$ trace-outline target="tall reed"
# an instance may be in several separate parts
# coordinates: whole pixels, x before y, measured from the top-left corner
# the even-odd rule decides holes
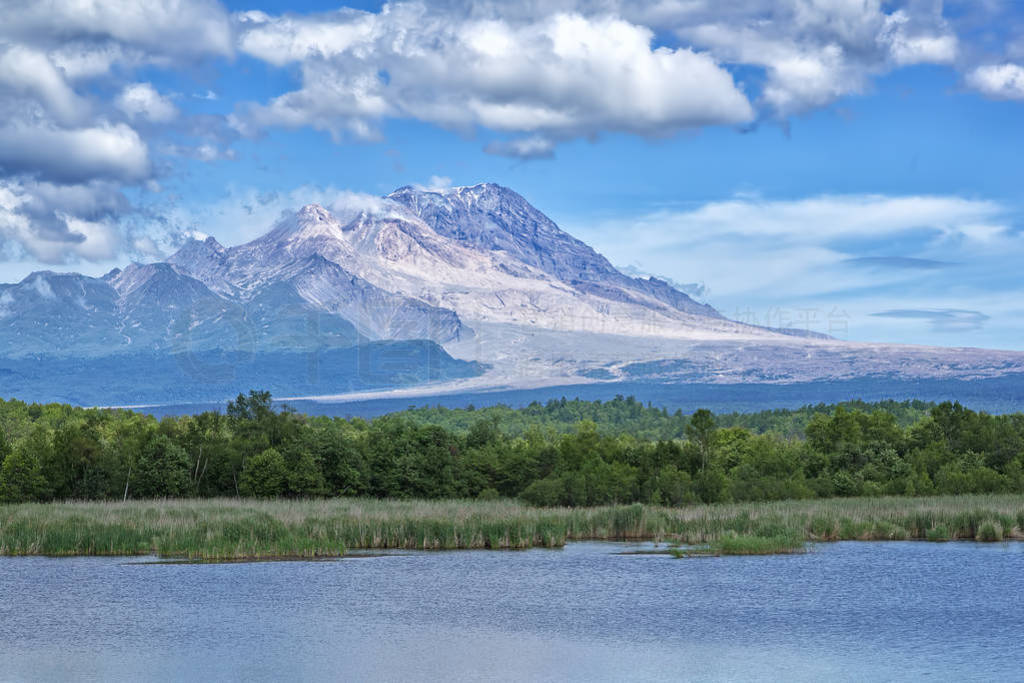
[[[635,505],[586,508],[534,508],[512,500],[462,501],[381,500],[352,498],[261,501],[242,499],[165,500],[117,502],[73,502],[0,506],[0,555],[120,555],[149,554],[207,560],[294,557],[337,557],[352,549],[518,549],[562,546],[569,540],[651,540],[745,548],[792,547],[796,541],[939,539],[1001,540],[1023,538],[1024,495],[974,495],[925,498],[862,498],[694,506],[670,508]]]

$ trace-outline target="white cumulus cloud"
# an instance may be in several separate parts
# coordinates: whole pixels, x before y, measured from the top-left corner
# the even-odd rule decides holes
[[[52,45],[56,47],[77,41],[102,42],[106,40],[139,48],[153,54],[192,56],[204,54],[232,54],[233,38],[227,14],[217,0],[7,0],[4,4],[4,18],[0,34],[21,42]]]
[[[15,45],[4,48],[0,46],[0,93],[6,90],[9,97],[14,97],[38,102],[43,111],[49,112],[56,120],[64,124],[72,124],[80,121],[89,109],[88,103],[75,93],[66,81],[62,69],[57,68],[49,56],[43,52],[24,46]]]
[[[776,113],[784,116],[829,104],[842,96],[864,92],[872,77],[910,63],[952,63],[958,48],[958,39],[938,7],[923,8],[911,13],[906,7],[887,13],[880,0],[754,0],[744,3],[728,4],[680,3],[681,10],[661,17],[683,39],[710,50],[714,55],[728,62],[762,67],[767,75],[761,98]]]
[[[147,82],[134,82],[133,73],[142,65],[162,70],[192,67],[205,57],[233,56],[235,38],[228,13],[217,0],[5,0],[0,25],[0,184],[6,197],[0,223],[6,256],[46,263],[107,260],[136,243],[145,245],[145,240],[125,240],[126,217],[141,213],[126,200],[123,188],[154,187],[154,171],[161,164],[151,159],[150,140],[168,132],[194,146],[197,159],[230,155],[218,148],[235,135],[209,115],[182,121],[175,103]]]
[[[130,117],[146,119],[156,123],[165,123],[177,117],[178,113],[177,108],[170,99],[162,95],[149,83],[134,83],[125,87],[118,96],[115,101],[116,106]]]
[[[969,86],[992,98],[1013,100],[1024,99],[1024,66],[1013,63],[1005,63],[979,66],[966,75],[966,81]]]
[[[745,123],[754,117],[753,108],[729,72],[707,54],[684,47],[655,47],[653,30],[613,16],[587,16],[575,13],[544,15],[533,21],[511,22],[496,18],[460,21],[417,5],[397,4],[377,14],[345,12],[301,18],[246,14],[239,17],[241,50],[274,64],[301,63],[302,87],[265,103],[241,109],[237,125],[249,131],[269,126],[311,126],[338,134],[344,131],[370,137],[382,117],[412,118],[467,131],[478,125],[498,131],[535,134],[534,143],[512,143],[505,151],[539,155],[537,140],[592,136],[608,130],[662,136],[692,126]]]
[[[107,260],[117,255],[121,245],[120,232],[115,217],[125,209],[127,201],[112,183],[98,181],[76,185],[59,185],[45,182],[23,181],[0,181],[0,234],[5,238],[8,256],[14,258],[24,257],[46,264]]]

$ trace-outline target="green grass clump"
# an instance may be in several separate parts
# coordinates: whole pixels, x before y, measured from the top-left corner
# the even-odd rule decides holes
[[[1003,528],[1000,522],[996,521],[987,521],[980,526],[974,540],[981,542],[998,542],[1003,540]]]
[[[710,546],[713,551],[721,555],[757,555],[801,553],[806,551],[806,541],[804,536],[793,530],[769,536],[755,536],[725,535]]]
[[[354,498],[293,500],[209,499],[0,505],[0,555],[123,555],[148,554],[204,560],[337,557],[352,549],[519,549],[561,546],[571,540],[666,540],[691,547],[674,549],[681,555],[786,553],[803,551],[806,541],[928,539],[1000,540],[1021,538],[1024,496],[1007,494],[913,498],[853,498],[687,506],[671,508],[635,504],[584,508],[537,508],[512,500],[385,500]]]
[[[730,532],[709,543],[701,545],[669,548],[666,552],[676,558],[741,555],[765,555],[802,553],[807,551],[807,540],[794,530],[790,530],[773,536],[741,535]]]

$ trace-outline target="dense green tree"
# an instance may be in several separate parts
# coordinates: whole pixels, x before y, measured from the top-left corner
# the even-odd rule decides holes
[[[53,434],[44,424],[36,423],[31,426],[26,435],[18,444],[18,449],[27,454],[39,464],[41,473],[46,480],[48,489],[52,495],[53,480],[43,468],[43,463],[54,462],[53,447]]]
[[[457,472],[460,464],[460,444],[456,437],[442,428],[430,425],[420,426],[400,418],[387,416],[374,422],[368,436],[367,452],[374,475],[371,480],[371,491],[374,495],[390,497],[454,497],[457,492]]]
[[[496,415],[492,417],[481,419],[474,423],[470,429],[466,437],[466,444],[467,448],[482,448],[499,441],[502,436]]]
[[[104,451],[97,432],[94,416],[87,413],[80,420],[66,423],[56,430],[53,439],[53,447],[45,451],[45,459],[40,462],[43,472],[55,498],[60,499],[92,499],[106,497],[112,493],[109,488],[112,462],[104,457]]]
[[[17,502],[36,501],[44,499],[47,494],[47,484],[38,461],[31,451],[18,449],[6,456],[0,469],[0,502]]]
[[[368,494],[369,467],[366,457],[365,439],[366,435],[364,423],[357,425],[346,421],[320,419],[311,421],[310,428],[302,431],[289,450],[310,454],[321,470],[324,481],[324,490],[330,494],[351,496]]]
[[[181,418],[183,424],[180,432],[179,443],[188,455],[189,463],[189,476],[191,489],[196,495],[205,496],[236,494],[236,482],[241,470],[242,458],[241,449],[232,446],[233,436],[227,419],[223,415],[213,412],[206,412],[198,415]]]
[[[266,498],[279,496],[285,493],[289,474],[285,459],[276,449],[270,448],[247,459],[242,470],[239,483],[240,492],[244,495],[249,496]]]
[[[711,457],[717,427],[713,413],[705,409],[698,409],[691,417],[686,426],[686,435],[689,440],[696,445],[701,457],[701,471],[705,470]]]
[[[251,390],[247,396],[241,393],[233,400],[227,404],[226,413],[228,418],[236,422],[256,422],[267,421],[273,413],[273,404],[270,392]]]
[[[0,430],[0,467],[6,458],[12,451],[11,442],[9,437],[6,431]]]
[[[647,485],[649,492],[645,502],[673,506],[678,506],[700,502],[696,492],[689,472],[682,471],[671,463],[662,467],[649,481]]]
[[[550,507],[565,504],[566,494],[566,487],[561,478],[549,476],[549,477],[535,481],[525,488],[520,495],[523,500],[533,505]]]
[[[141,449],[134,471],[130,474],[127,488],[129,497],[137,498],[180,497],[190,492],[191,488],[190,468],[191,462],[185,450],[176,444],[165,434],[155,433],[146,442]]]
[[[728,499],[728,480],[724,473],[715,468],[707,468],[700,472],[697,477],[695,483],[695,490],[701,501],[708,503],[714,503],[723,502]]]
[[[290,465],[287,477],[287,488],[290,495],[302,497],[310,497],[323,495],[326,489],[326,483],[321,468],[309,452],[302,452]]]
[[[471,410],[419,408],[370,420],[303,416],[275,403],[266,392],[249,392],[230,402],[226,412],[157,419],[130,411],[85,409],[59,404],[40,405],[0,400],[0,450],[20,474],[37,464],[46,488],[27,487],[31,497],[119,499],[124,496],[353,495],[430,498],[503,496],[552,505],[583,505],[640,502],[680,505],[691,503],[850,495],[929,495],[937,493],[1024,491],[1024,414],[988,415],[954,403],[934,405],[917,402],[859,402],[719,416],[699,410],[691,418],[621,396],[606,402],[561,399],[517,409],[499,405]]]

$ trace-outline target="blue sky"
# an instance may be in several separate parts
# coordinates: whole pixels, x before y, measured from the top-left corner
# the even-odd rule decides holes
[[[763,324],[801,326],[855,340],[1024,349],[1020,168],[1024,103],[1024,12],[1013,2],[810,0],[753,1],[729,7],[709,0],[496,2],[465,0],[423,3],[229,2],[194,0],[55,2],[48,8],[14,0],[9,22],[0,29],[0,278],[9,282],[41,268],[98,274],[129,261],[160,259],[191,233],[211,234],[230,245],[262,234],[281,212],[314,201],[337,206],[408,184],[439,186],[494,181],[510,187],[625,270],[664,276],[735,318]]]

